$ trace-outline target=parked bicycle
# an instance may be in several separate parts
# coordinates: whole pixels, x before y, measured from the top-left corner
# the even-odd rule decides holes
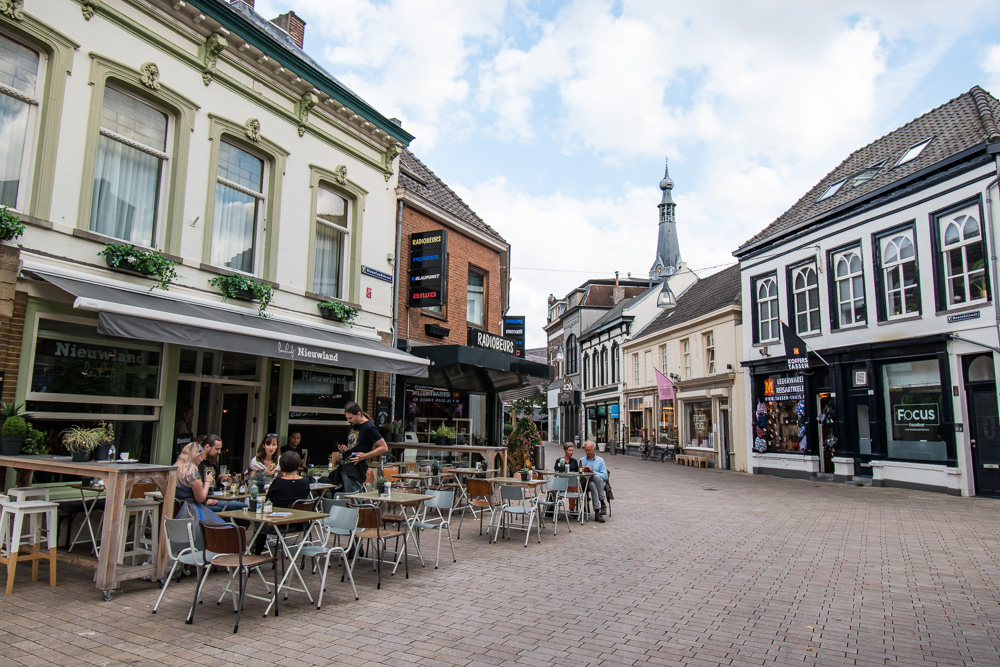
[[[659,445],[655,443],[651,443],[648,439],[644,439],[641,447],[640,448],[640,454],[643,460],[655,459],[659,455],[659,461],[664,462],[670,453],[671,449],[670,445]]]

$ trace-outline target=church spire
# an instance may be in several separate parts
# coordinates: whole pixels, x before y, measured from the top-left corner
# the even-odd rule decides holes
[[[659,281],[674,274],[680,269],[681,261],[679,246],[676,233],[675,206],[671,193],[675,182],[669,177],[669,163],[666,164],[664,178],[660,181],[659,186],[663,193],[659,207],[659,224],[657,250],[657,254],[649,275],[651,281]]]

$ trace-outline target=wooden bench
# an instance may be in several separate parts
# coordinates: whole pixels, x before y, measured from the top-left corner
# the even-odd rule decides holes
[[[622,445],[624,454],[629,454],[633,449],[637,455],[639,454],[643,443],[635,443],[629,442]]]
[[[710,467],[710,461],[709,457],[703,456],[678,454],[676,457],[676,463],[701,468],[701,467],[708,468]]]

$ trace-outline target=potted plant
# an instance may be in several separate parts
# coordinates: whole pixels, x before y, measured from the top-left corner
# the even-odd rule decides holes
[[[393,438],[392,442],[405,442],[405,422],[401,419],[390,422],[392,433],[391,437]]]
[[[11,212],[7,206],[0,206],[0,240],[7,241],[12,241],[20,237],[25,230],[25,226],[15,214]]]
[[[104,257],[109,268],[115,269],[144,276],[156,276],[156,280],[150,290],[156,287],[168,291],[169,284],[178,277],[175,267],[176,263],[165,256],[158,250],[144,250],[131,244],[109,243],[97,254]]]
[[[273,298],[273,290],[269,283],[261,281],[239,274],[223,274],[211,278],[208,282],[222,293],[224,302],[231,298],[257,302],[259,317],[266,317],[265,311]]]
[[[27,421],[20,415],[6,417],[0,430],[2,434],[2,453],[6,456],[17,456],[22,452],[22,448],[30,427]]]
[[[457,441],[457,436],[456,432],[453,427],[443,426],[445,436],[446,436],[448,445],[452,446],[456,445]],[[439,435],[441,431],[439,428]]]
[[[318,303],[317,306],[320,310],[322,317],[330,320],[339,321],[350,326],[358,315],[358,309],[341,302],[328,300]]]
[[[531,477],[531,472],[529,468],[525,467],[520,470],[521,480],[529,480]]]
[[[110,445],[114,438],[114,429],[112,424],[102,422],[100,426],[91,428],[72,426],[62,432],[62,439],[64,444],[70,451],[73,456],[73,460],[79,462],[90,460],[93,452],[99,447]]]
[[[376,489],[377,489],[380,495],[385,495],[386,491],[385,488],[387,481],[385,477],[380,473],[379,473],[375,480]]]
[[[434,433],[436,445],[441,446],[447,446],[448,434],[449,430],[447,426],[441,425]]]
[[[27,433],[24,439],[24,443],[20,453],[27,455],[43,455],[49,453],[49,449],[46,432],[40,430],[35,428],[29,424]]]

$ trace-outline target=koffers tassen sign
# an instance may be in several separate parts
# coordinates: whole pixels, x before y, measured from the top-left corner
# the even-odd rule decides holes
[[[513,340],[515,343],[515,356],[524,358],[525,336],[525,316],[505,316],[503,322],[503,337]]]
[[[446,273],[447,237],[447,230],[437,230],[411,234],[409,244],[410,261],[409,274],[409,305],[414,307],[439,306],[444,304],[446,284],[445,277]]]
[[[468,346],[492,350],[514,355],[515,353],[515,341],[481,330],[469,328],[468,333]]]

